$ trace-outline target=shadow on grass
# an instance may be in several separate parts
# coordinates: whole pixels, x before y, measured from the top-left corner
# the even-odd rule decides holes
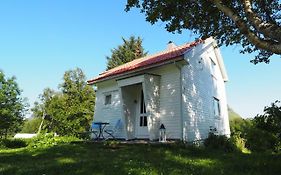
[[[115,144],[113,145],[101,143],[75,143],[55,146],[50,148],[34,149],[22,149],[10,152],[8,151],[0,153],[0,174],[11,174],[15,175],[20,174],[36,175],[65,174],[81,175],[94,174],[168,174],[206,174],[210,175],[215,174],[269,174],[279,174],[281,170],[281,155],[259,154],[226,153],[218,151],[211,151],[181,146],[175,145],[137,145]]]

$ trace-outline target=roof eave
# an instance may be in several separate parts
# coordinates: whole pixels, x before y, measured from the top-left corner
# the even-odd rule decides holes
[[[166,61],[154,64],[143,67],[129,71],[118,74],[112,76],[106,77],[99,79],[95,80],[91,80],[87,81],[87,82],[88,85],[92,85],[105,81],[122,77],[128,76],[132,74],[140,72],[146,70],[158,67],[169,64],[179,61],[184,60],[183,54],[179,56],[172,59],[166,60]]]
[[[228,77],[224,63],[222,56],[219,49],[218,48],[217,42],[215,40],[213,41],[213,45],[215,53],[215,54],[217,57],[218,62],[222,75],[224,82],[227,82],[229,80]]]

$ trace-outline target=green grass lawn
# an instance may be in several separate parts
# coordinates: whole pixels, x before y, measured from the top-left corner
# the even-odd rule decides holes
[[[78,142],[79,143],[61,144],[53,147],[32,149],[31,148],[11,149],[0,150],[0,175],[5,174],[16,175],[20,174],[31,175],[64,175],[79,174],[83,175],[92,174],[96,175],[109,174],[181,174],[186,174],[190,175],[195,174],[201,175],[202,174],[214,175],[225,174],[247,174],[256,175],[260,174],[273,175],[280,174],[281,170],[281,154],[254,154],[232,153],[227,153],[220,151],[211,151],[179,145],[127,144],[94,143],[90,143]]]

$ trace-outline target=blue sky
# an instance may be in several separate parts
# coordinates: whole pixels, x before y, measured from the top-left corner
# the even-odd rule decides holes
[[[145,17],[137,9],[126,13],[124,9],[126,1],[115,1],[111,0],[105,1],[49,0],[28,0],[24,1],[18,0],[11,0],[7,1],[0,1],[0,68],[9,76],[16,76],[18,84],[23,91],[23,96],[28,98],[31,106],[45,87],[56,89],[62,81],[63,73],[67,70],[77,67],[82,68],[88,78],[94,77],[104,70],[106,66],[106,56],[110,55],[110,50],[121,43],[121,37],[127,38],[132,35],[143,37],[143,44],[145,49],[152,53],[165,49],[167,41],[173,40],[178,45],[188,42],[193,41],[196,36],[188,31],[185,31],[181,34],[175,34],[169,33],[164,29],[165,23],[158,23],[152,26],[151,24],[145,21]],[[281,72],[281,62],[280,57],[274,57],[269,65],[264,64],[254,65],[248,62],[254,56],[239,54],[239,46],[221,48],[229,78],[227,85],[227,94],[229,105],[240,114],[245,117],[254,117],[257,113],[261,113],[264,106],[269,104],[277,99],[281,100],[281,82],[280,78]]]

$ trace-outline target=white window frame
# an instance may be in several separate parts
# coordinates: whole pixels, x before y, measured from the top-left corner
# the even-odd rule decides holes
[[[112,101],[112,94],[110,93],[106,94],[104,94],[104,105],[106,106],[111,105]]]
[[[217,66],[216,62],[211,58],[213,57],[209,57],[211,61],[210,66],[211,74],[216,80],[216,64]]]
[[[213,108],[214,112],[213,110],[214,114],[215,119],[216,118],[220,118],[221,114],[221,107],[220,100],[218,98],[214,97],[213,98]]]

